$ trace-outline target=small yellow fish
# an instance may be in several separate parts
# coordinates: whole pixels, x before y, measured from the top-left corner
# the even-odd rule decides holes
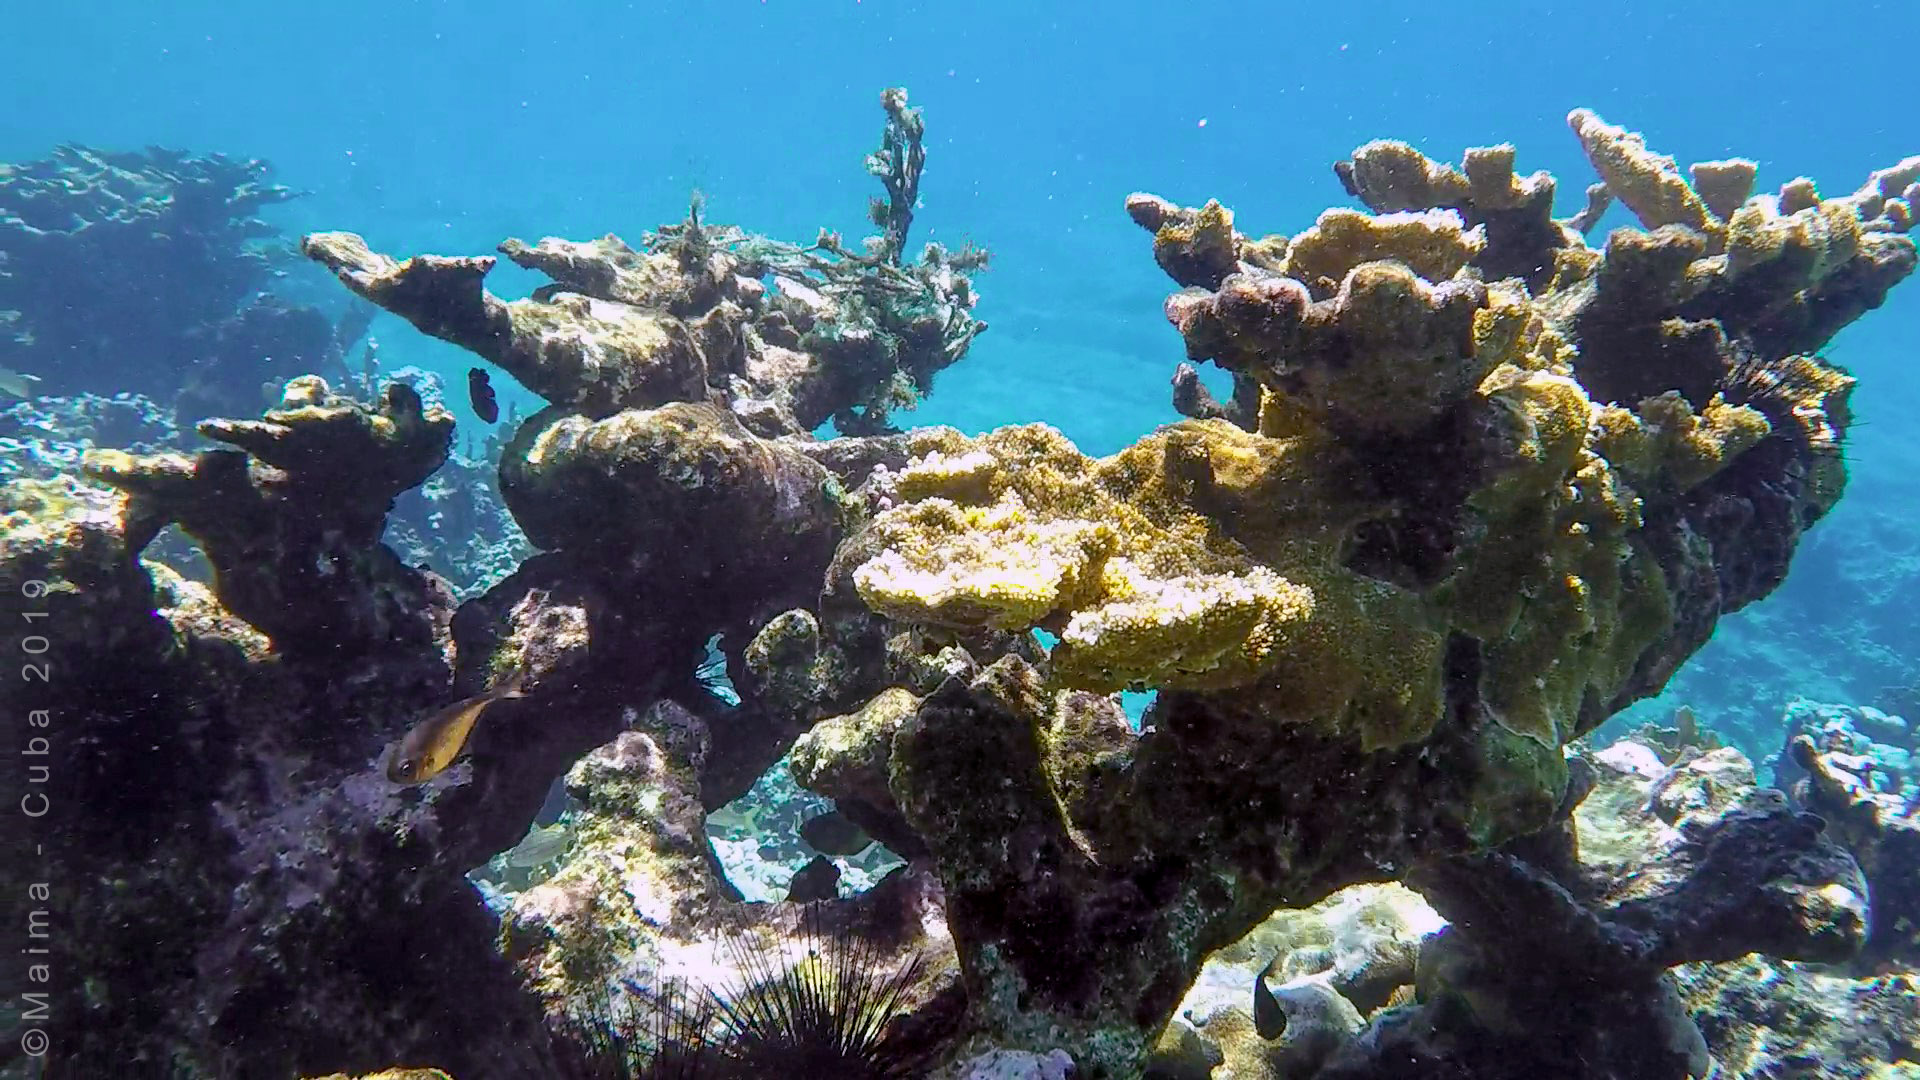
[[[0,368],[0,394],[26,399],[34,396],[33,384],[40,381],[39,377],[5,368]]]
[[[424,783],[447,768],[461,752],[476,722],[489,707],[500,700],[523,697],[522,678],[516,674],[487,692],[448,705],[415,724],[397,746],[388,763],[387,776],[393,783],[411,785]]]

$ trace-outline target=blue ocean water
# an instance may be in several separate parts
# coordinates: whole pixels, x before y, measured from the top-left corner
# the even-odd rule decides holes
[[[823,226],[859,236],[872,183],[859,166],[879,127],[878,89],[902,84],[929,118],[929,163],[914,240],[982,243],[995,254],[980,311],[992,327],[911,420],[973,430],[1046,419],[1091,453],[1107,453],[1171,418],[1166,381],[1182,350],[1160,309],[1170,287],[1120,203],[1138,189],[1191,205],[1218,197],[1248,233],[1296,232],[1343,196],[1328,166],[1371,137],[1404,138],[1440,161],[1494,141],[1517,144],[1521,170],[1552,170],[1569,214],[1591,174],[1563,118],[1578,105],[1639,131],[1682,162],[1739,155],[1759,161],[1761,191],[1802,174],[1837,193],[1916,148],[1899,103],[1912,55],[1888,27],[1912,13],[1899,3],[1826,4],[1813,29],[1797,4],[1494,5],[1444,11],[1402,0],[1374,5],[927,4],[878,1],[641,4],[376,3],[264,6],[190,0],[164,8],[118,3],[12,5],[0,49],[0,160],[33,160],[65,140],[121,149],[155,144],[265,158],[306,197],[273,210],[287,230],[348,229],[391,253],[487,254],[504,237],[628,235],[678,219],[697,188],[712,219],[799,240]],[[1907,289],[1834,341],[1827,355],[1860,374],[1852,493],[1809,540],[1784,591],[1733,619],[1648,716],[1687,700],[1726,726],[1763,730],[1789,691],[1862,702],[1915,667],[1920,641],[1907,614],[1920,599],[1919,442],[1908,436],[1920,386],[1908,363],[1920,316],[1920,291]],[[388,364],[463,371],[465,356],[382,315],[374,328]],[[337,290],[317,267],[302,267],[288,285],[338,303]],[[522,296],[537,280],[506,264],[489,281],[495,292]]]

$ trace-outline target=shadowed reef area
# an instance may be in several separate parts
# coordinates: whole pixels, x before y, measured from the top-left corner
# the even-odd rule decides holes
[[[279,1077],[431,1064],[460,1080],[557,1076],[550,1018],[607,994],[726,966],[723,939],[799,950],[802,904],[746,904],[709,844],[706,818],[777,765],[907,862],[865,893],[817,902],[808,918],[880,963],[921,960],[892,1031],[928,1075],[1198,1076],[1230,1057],[1240,1077],[1701,1076],[1711,1050],[1677,996],[1713,982],[1701,964],[1886,963],[1879,895],[1920,887],[1898,829],[1839,744],[1796,743],[1804,790],[1789,800],[1732,750],[1590,752],[1581,738],[1628,704],[1658,692],[1721,618],[1780,585],[1799,539],[1843,497],[1850,375],[1822,349],[1914,270],[1918,157],[1831,198],[1801,180],[1756,196],[1751,161],[1676,164],[1583,109],[1568,120],[1599,176],[1581,215],[1554,218],[1555,178],[1517,173],[1511,145],[1435,163],[1401,142],[1368,142],[1333,171],[1354,201],[1291,235],[1244,235],[1230,210],[1134,195],[1124,205],[1176,288],[1165,307],[1189,360],[1231,373],[1228,401],[1176,367],[1176,422],[1098,460],[1039,423],[980,434],[894,425],[980,335],[982,251],[906,247],[923,164],[921,115],[888,90],[871,240],[785,244],[689,215],[639,241],[505,240],[498,254],[552,280],[522,300],[487,290],[496,255],[385,255],[349,231],[308,234],[300,249],[355,294],[508,374],[547,403],[491,448],[498,498],[533,551],[482,584],[390,549],[387,514],[448,462],[453,416],[406,382],[348,386],[341,357],[360,332],[309,328],[330,378],[286,372],[277,407],[197,427],[216,447],[91,452],[77,475],[22,477],[0,489],[0,573],[11,609],[40,612],[57,681],[6,688],[8,718],[44,711],[60,747],[44,841],[63,894],[57,1027],[64,1075]],[[1358,885],[1396,912],[1423,905],[1433,926],[1377,936],[1367,962],[1275,973],[1278,1032],[1240,972],[1241,1007],[1196,1020],[1214,955]],[[385,755],[421,714],[515,676],[525,693],[490,707],[461,763],[422,786],[390,783]],[[571,802],[571,844],[539,883],[484,897],[465,876],[524,837],[559,780]],[[176,529],[205,555],[204,584],[140,555]],[[730,693],[716,696],[695,672],[715,641]],[[1136,726],[1116,695],[1158,691]],[[1591,237],[1611,202],[1639,222]]]

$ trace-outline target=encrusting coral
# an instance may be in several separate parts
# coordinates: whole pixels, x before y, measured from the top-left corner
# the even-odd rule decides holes
[[[1127,200],[1179,291],[1165,308],[1193,363],[1213,361],[1236,376],[1229,406],[1175,379],[1190,418],[1094,460],[1050,427],[892,432],[891,419],[972,343],[974,250],[902,259],[924,157],[919,116],[889,90],[872,240],[858,253],[830,233],[802,249],[701,222],[700,208],[641,243],[507,242],[501,252],[554,282],[512,303],[484,290],[492,258],[385,257],[345,232],[310,235],[302,246],[356,293],[504,368],[547,402],[504,447],[502,497],[541,554],[461,607],[378,545],[381,516],[446,454],[444,416],[393,389],[376,410],[299,379],[265,421],[208,426],[238,452],[95,460],[91,474],[129,493],[123,525],[82,496],[51,489],[19,501],[34,522],[0,547],[9,576],[62,580],[63,655],[103,681],[72,723],[105,750],[88,776],[121,784],[156,743],[193,790],[144,793],[147,847],[68,845],[92,879],[168,885],[150,855],[213,865],[203,883],[148,890],[193,913],[170,921],[106,898],[87,908],[109,948],[136,933],[161,941],[178,968],[230,971],[177,1008],[96,948],[111,992],[91,1017],[98,1061],[174,1052],[226,1075],[240,1059],[308,1072],[427,1060],[465,1076],[540,1076],[538,1020],[628,979],[651,986],[710,959],[716,934],[792,935],[794,905],[746,905],[720,872],[701,820],[791,750],[796,777],[913,862],[864,895],[821,905],[885,947],[933,955],[900,1020],[955,1062],[1064,1050],[1084,1076],[1135,1076],[1207,957],[1284,906],[1306,907],[1352,884],[1410,879],[1463,926],[1518,904],[1571,936],[1517,939],[1572,953],[1647,1021],[1664,965],[1712,954],[1670,911],[1723,868],[1791,854],[1802,876],[1766,878],[1706,905],[1752,947],[1828,958],[1859,944],[1842,896],[1851,864],[1811,823],[1771,804],[1726,810],[1671,853],[1671,896],[1571,892],[1546,840],[1579,802],[1564,748],[1628,703],[1657,691],[1727,613],[1777,586],[1800,536],[1842,493],[1849,376],[1813,353],[1914,268],[1909,163],[1836,200],[1800,184],[1735,205],[1741,166],[1702,167],[1698,189],[1636,139],[1581,113],[1573,121],[1606,187],[1644,220],[1589,248],[1592,213],[1554,220],[1552,177],[1515,175],[1512,147],[1471,150],[1457,169],[1395,143],[1369,143],[1335,171],[1368,211],[1335,210],[1295,237],[1246,238],[1225,208]],[[470,759],[416,789],[385,784],[381,756],[416,715],[512,675],[525,683],[474,731]],[[215,596],[273,642],[272,653],[236,651],[199,604],[162,611],[135,554],[169,520],[198,538],[221,573]],[[517,842],[561,775],[582,807],[555,875],[487,911],[461,874]],[[1429,984],[1481,1003],[1500,947],[1469,929]],[[738,702],[709,694],[693,670],[714,642]],[[1293,995],[1291,1006],[1334,1034],[1354,1018]],[[1159,691],[1137,730],[1113,693]],[[126,742],[112,704],[151,701]]]

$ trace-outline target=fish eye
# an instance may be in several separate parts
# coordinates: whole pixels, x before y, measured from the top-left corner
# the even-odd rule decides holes
[[[418,764],[413,758],[401,758],[397,764],[398,771],[405,775],[412,776],[417,770]]]

